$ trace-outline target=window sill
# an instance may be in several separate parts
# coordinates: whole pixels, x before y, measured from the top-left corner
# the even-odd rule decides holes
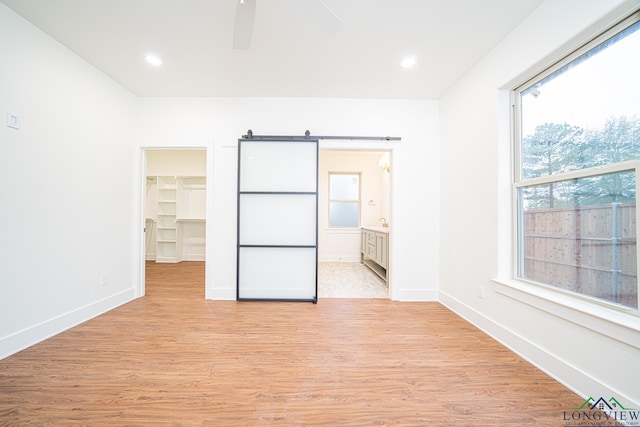
[[[343,228],[326,228],[326,232],[329,234],[360,234],[360,229],[359,227],[355,228],[349,227],[345,227]]]
[[[606,305],[532,284],[521,281],[494,279],[494,288],[497,293],[505,296],[581,326],[634,347],[640,349],[640,316],[635,312],[631,311],[627,312],[608,307]]]

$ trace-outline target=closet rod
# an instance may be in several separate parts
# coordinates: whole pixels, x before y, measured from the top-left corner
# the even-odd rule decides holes
[[[306,139],[317,140],[339,140],[362,141],[381,141],[385,142],[392,141],[401,141],[401,137],[382,136],[318,136],[310,134],[308,129],[303,136],[283,135],[254,135],[252,130],[248,130],[247,134],[242,136],[243,139],[259,140],[266,141],[280,141],[289,140],[302,141]]]

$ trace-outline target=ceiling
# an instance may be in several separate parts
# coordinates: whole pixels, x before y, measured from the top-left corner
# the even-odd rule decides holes
[[[343,21],[339,30],[331,35],[317,20],[302,14],[294,3],[320,1],[316,0],[256,0],[255,24],[250,50],[233,50],[232,45],[235,11],[238,0],[0,0],[5,4],[135,94],[144,97],[160,96],[211,97],[241,96],[438,99],[468,70],[494,46],[525,19],[544,0],[322,0]],[[155,53],[164,61],[161,67],[150,66],[144,59],[146,53]],[[415,55],[418,63],[410,69],[400,68],[400,61],[406,55]]]

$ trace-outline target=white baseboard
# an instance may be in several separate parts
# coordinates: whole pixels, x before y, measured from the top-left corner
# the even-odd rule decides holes
[[[459,300],[444,292],[439,291],[439,300],[442,304],[524,359],[580,396],[586,398],[593,394],[593,390],[600,390],[608,395],[606,397],[614,396],[619,399],[623,399],[638,408],[639,403],[608,386],[595,380],[587,373],[541,348],[515,332],[496,322]]]
[[[215,289],[205,288],[205,299],[216,300],[236,300],[236,289],[234,288],[230,289],[226,289],[214,288]]]
[[[421,289],[417,290],[411,289],[393,289],[392,287],[391,299],[395,301],[410,302],[435,302],[439,301],[438,296],[438,290],[430,289]]]
[[[104,313],[130,301],[135,299],[135,291],[133,287],[116,294],[86,305],[12,334],[5,337],[0,338],[0,360],[19,352],[29,347]]]
[[[205,255],[203,254],[189,254],[191,255],[182,258],[182,261],[196,261],[200,262],[201,261],[205,261]]]
[[[351,256],[331,255],[325,255],[323,256],[319,256],[318,261],[321,262],[357,262],[359,263],[361,261],[360,256]]]
[[[197,253],[195,254],[189,254],[184,256],[177,261],[175,262],[184,261],[203,261],[207,260],[205,254],[201,254]],[[155,254],[147,254],[145,260],[148,261],[156,261],[156,257]]]

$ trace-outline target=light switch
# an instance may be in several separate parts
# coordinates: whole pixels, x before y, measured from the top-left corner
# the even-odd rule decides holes
[[[18,115],[13,113],[7,112],[6,117],[6,125],[9,127],[16,129],[20,129],[20,119]]]

